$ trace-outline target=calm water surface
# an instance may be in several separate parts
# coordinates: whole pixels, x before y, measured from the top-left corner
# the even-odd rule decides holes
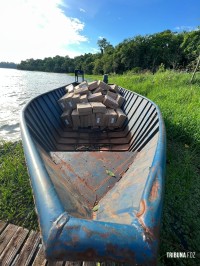
[[[20,132],[19,119],[19,115],[21,110],[26,103],[31,99],[40,94],[59,87],[65,85],[74,81],[74,77],[63,74],[40,72],[23,71],[12,69],[6,69],[0,68],[0,139],[13,141],[19,140],[21,137]]]

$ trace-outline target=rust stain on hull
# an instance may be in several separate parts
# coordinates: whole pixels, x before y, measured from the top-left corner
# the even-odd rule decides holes
[[[154,235],[150,229],[146,226],[144,221],[143,218],[144,213],[147,211],[147,208],[145,200],[143,200],[145,199],[141,200],[140,205],[140,209],[138,213],[137,212],[136,216],[144,231],[145,235],[146,241],[151,242],[153,240],[154,236]]]
[[[144,213],[146,209],[146,204],[144,200],[141,200],[140,203],[140,207],[139,211],[136,215],[137,218],[140,218]]]
[[[158,196],[159,187],[159,183],[157,179],[156,179],[153,184],[152,187],[149,198],[150,201],[154,201]]]

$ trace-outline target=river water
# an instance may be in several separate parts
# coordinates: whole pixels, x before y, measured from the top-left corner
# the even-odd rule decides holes
[[[12,69],[8,69],[0,68],[0,140],[13,141],[19,140],[21,138],[20,131],[20,127],[19,122],[20,112],[24,105],[31,99],[40,94],[48,91],[65,85],[74,81],[74,77],[66,74],[51,73],[41,72],[24,71]]]

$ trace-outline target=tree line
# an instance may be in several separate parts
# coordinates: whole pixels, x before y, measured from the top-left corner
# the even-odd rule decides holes
[[[50,57],[42,59],[28,59],[18,64],[17,68],[23,70],[32,70],[62,73],[69,73],[74,72],[75,69],[81,69],[87,74],[95,74],[114,73],[121,74],[128,71],[138,72],[143,71],[149,71],[156,72],[161,67],[166,69],[181,70],[186,70],[190,71],[194,69],[200,54],[200,26],[196,30],[188,32],[183,32],[179,33],[169,30],[149,35],[141,36],[143,35],[138,35],[132,38],[125,39],[125,40],[114,47],[106,38],[98,40],[99,52],[94,54],[89,53],[71,58],[68,56],[63,57],[58,55],[54,57]]]
[[[17,64],[16,64],[12,62],[0,62],[0,68],[11,68],[16,69],[17,68]]]

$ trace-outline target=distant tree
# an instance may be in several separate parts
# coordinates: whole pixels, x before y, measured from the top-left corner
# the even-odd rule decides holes
[[[123,55],[122,48],[124,44],[124,42],[119,44],[115,47],[115,50],[113,56],[113,72],[119,74],[123,73],[125,68],[125,67],[122,61]]]
[[[74,72],[74,59],[69,58],[69,56],[65,56],[64,59],[64,61],[61,66],[62,73],[70,73]]]
[[[186,68],[192,70],[197,65],[200,52],[200,28],[190,32],[185,32],[179,33],[168,30],[154,34],[142,36],[138,35],[132,38],[126,39],[114,47],[104,37],[97,42],[101,52],[94,54],[89,53],[71,58],[68,56],[63,57],[58,55],[52,58],[53,57],[44,58],[43,60],[30,58],[17,65],[17,69],[30,70],[34,70],[51,72],[66,73],[73,72],[75,68],[84,70],[86,74],[95,73],[93,74],[114,73],[122,73],[126,71],[137,69],[144,70],[150,70],[154,73],[163,64],[165,68],[180,69]]]
[[[102,56],[104,52],[104,51],[106,48],[107,47],[111,44],[106,40],[108,39],[105,38],[101,38],[103,39],[99,39],[97,42],[98,45],[100,49]]]
[[[16,64],[12,62],[0,62],[0,68],[11,68],[16,69],[17,68],[17,64]]]
[[[167,30],[162,32],[161,32],[152,36],[152,40],[153,40],[156,47],[155,53],[154,56],[157,55],[157,59],[156,66],[157,66],[163,63],[167,68],[171,68],[176,69],[182,59],[182,53],[181,44],[183,40],[183,36],[181,34],[177,34],[170,31],[171,30]],[[150,47],[152,47],[151,42],[150,43]]]
[[[188,32],[184,33],[184,36],[183,41],[181,45],[182,49],[183,49],[186,60],[186,65],[192,66],[192,69],[196,63],[197,60],[200,54],[200,27],[198,27],[197,30],[190,32]]]
[[[82,69],[84,61],[84,56],[82,55],[78,56],[77,55],[74,59],[74,63],[75,69]]]
[[[55,64],[53,60],[53,58],[49,57],[47,58],[45,58],[44,61],[44,71],[47,72],[53,72],[54,68],[55,68]]]
[[[98,74],[96,75],[101,74],[102,76],[103,72],[103,63],[102,59],[96,59],[94,65],[93,75],[94,74]]]
[[[109,44],[104,48],[104,53],[107,54],[111,55],[112,54],[113,54],[115,49],[114,49],[113,45]]]
[[[82,70],[83,69],[85,73],[90,74],[94,73],[93,72],[94,66],[94,56],[90,53],[87,54],[86,55],[85,53],[83,62],[82,66]]]

